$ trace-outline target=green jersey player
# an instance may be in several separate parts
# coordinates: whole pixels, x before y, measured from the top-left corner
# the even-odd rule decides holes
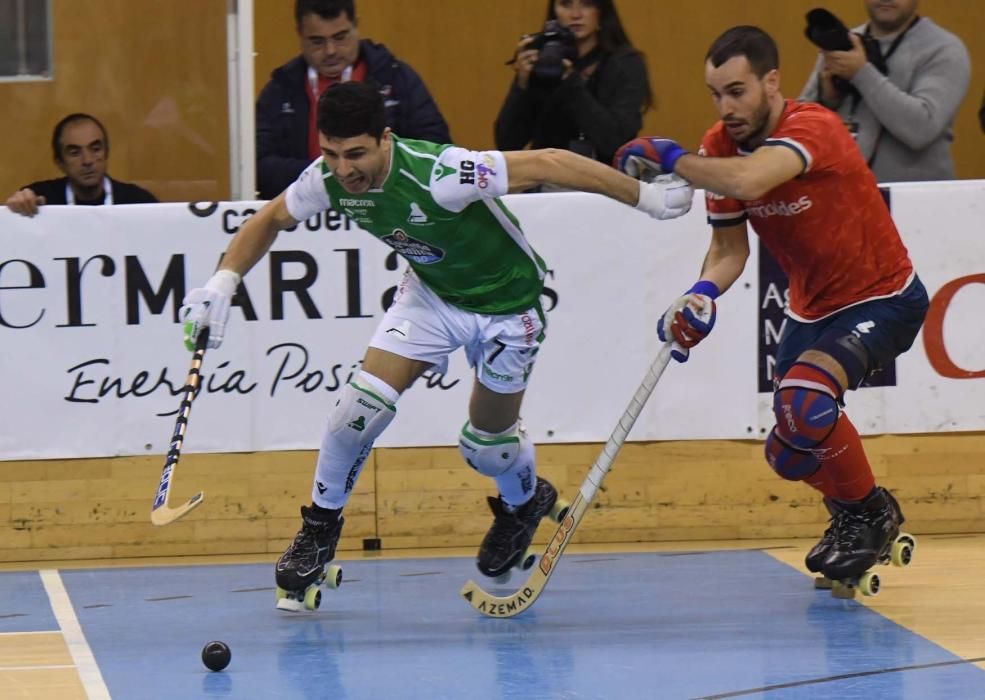
[[[384,105],[378,91],[362,83],[348,82],[327,90],[318,104],[318,125],[323,156],[310,165],[289,188],[248,220],[231,242],[217,271],[204,287],[188,292],[182,308],[186,343],[193,347],[201,330],[209,328],[208,347],[220,346],[232,299],[241,278],[267,251],[279,232],[329,207],[344,213],[366,231],[391,246],[409,262],[409,268],[368,347],[359,374],[340,391],[323,436],[315,473],[311,506],[301,506],[302,529],[277,564],[278,608],[314,607],[317,588],[333,555],[343,523],[342,511],[373,443],[393,419],[399,397],[423,372],[445,363],[450,352],[462,347],[475,371],[475,382],[459,445],[468,466],[494,479],[500,495],[489,499],[495,519],[481,546],[476,565],[487,576],[498,577],[520,562],[542,516],[558,514],[556,489],[535,473],[534,446],[519,424],[521,400],[546,328],[540,300],[546,266],[524,237],[518,221],[498,197],[549,182],[566,188],[604,194],[662,220],[688,212],[693,192],[679,177],[644,184],[598,162],[562,150],[476,152],[457,147],[402,139],[384,127]]]

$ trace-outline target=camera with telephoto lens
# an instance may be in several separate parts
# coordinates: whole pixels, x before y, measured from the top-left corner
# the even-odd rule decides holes
[[[532,39],[525,48],[539,51],[539,55],[532,69],[530,80],[543,86],[555,85],[561,81],[564,73],[563,59],[574,61],[577,57],[576,39],[574,33],[569,29],[560,25],[556,20],[550,20],[545,23],[543,31],[532,35]]]
[[[809,11],[806,16],[807,24],[805,35],[815,46],[825,51],[848,51],[853,49],[853,44],[850,38],[850,31],[843,22],[830,12],[822,8],[816,8]],[[860,35],[867,59],[882,75],[888,75],[888,67],[882,53],[878,40],[867,34]],[[847,81],[836,76],[833,81],[837,89],[843,94],[858,94],[856,89]]]

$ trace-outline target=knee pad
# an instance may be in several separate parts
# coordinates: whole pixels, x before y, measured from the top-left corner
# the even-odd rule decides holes
[[[847,389],[857,389],[868,374],[870,367],[870,360],[869,351],[859,337],[851,333],[845,333],[842,329],[823,334],[817,342],[811,349],[825,353],[837,361],[845,371],[848,383]]]
[[[774,427],[767,438],[765,446],[766,459],[773,470],[782,478],[793,481],[801,481],[813,474],[820,466],[819,461],[808,451],[795,449],[778,437],[776,427]]]
[[[840,414],[839,404],[828,388],[822,384],[811,386],[802,386],[784,381],[774,395],[773,409],[777,423],[773,432],[787,445],[797,450],[808,451],[823,442],[833,431]],[[802,382],[801,378],[793,381]]]
[[[372,444],[395,417],[396,406],[370,390],[351,381],[344,386],[336,403],[328,418],[328,429],[342,446],[360,448]]]
[[[467,421],[460,432],[459,450],[466,462],[479,473],[491,477],[501,476],[516,464],[524,460],[532,465],[534,460],[534,444],[520,427],[519,422],[506,432],[493,436],[479,435]]]

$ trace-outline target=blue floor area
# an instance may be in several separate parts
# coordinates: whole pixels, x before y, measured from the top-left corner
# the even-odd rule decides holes
[[[52,611],[40,577],[37,572],[12,572],[0,574],[0,633],[48,631],[57,631],[59,627]]]
[[[319,612],[290,614],[275,610],[271,565],[244,565],[82,570],[60,572],[80,622],[113,698],[131,699],[218,697],[237,698],[423,699],[660,698],[980,698],[985,688],[985,672],[855,602],[838,600],[812,588],[809,578],[759,551],[566,555],[543,597],[529,610],[515,619],[481,618],[457,595],[462,583],[476,573],[471,559],[363,560],[343,563],[345,580],[339,591],[326,591]],[[0,574],[0,631],[50,629],[53,622],[42,593],[26,590],[41,583],[36,574]],[[228,643],[233,660],[224,673],[207,672],[198,658],[203,645],[214,638]],[[515,576],[510,591],[523,582]]]

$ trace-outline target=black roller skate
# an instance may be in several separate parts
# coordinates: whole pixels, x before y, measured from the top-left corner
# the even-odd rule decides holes
[[[839,598],[854,598],[857,590],[867,596],[876,595],[880,587],[879,575],[869,570],[878,564],[909,565],[917,542],[914,537],[899,530],[904,519],[896,499],[885,488],[877,487],[863,502],[838,504],[840,512],[835,542],[822,565],[822,574],[832,582],[832,595]]]
[[[823,564],[836,540],[842,512],[837,503],[826,496],[823,501],[830,515],[829,525],[820,539],[812,548],[805,557],[805,565],[810,572],[816,574],[822,572]],[[833,586],[831,580],[822,575],[815,578],[814,583],[816,589],[829,589]]]
[[[344,521],[340,511],[301,506],[302,526],[292,543],[276,563],[275,572],[277,587],[276,608],[287,611],[314,610],[319,607],[321,600],[320,584],[324,581],[331,590],[337,588],[342,582],[342,569],[337,565],[327,566],[334,558],[336,547]]]
[[[524,571],[531,568],[536,560],[536,555],[529,547],[541,519],[549,515],[555,522],[560,522],[566,514],[570,504],[559,499],[556,489],[547,481],[538,476],[533,497],[526,503],[511,512],[499,497],[489,497],[488,502],[494,516],[494,522],[481,544],[476,563],[480,573],[501,583],[508,581],[511,568],[516,567]]]

